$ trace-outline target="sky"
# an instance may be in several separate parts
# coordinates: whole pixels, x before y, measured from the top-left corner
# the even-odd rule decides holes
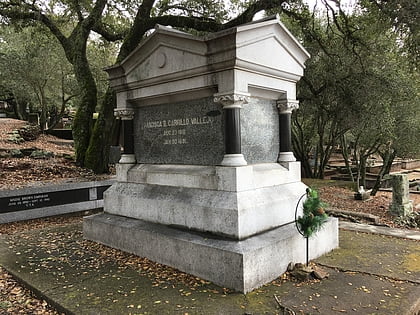
[[[348,13],[358,0],[341,0],[342,7],[345,12]],[[320,9],[324,7],[322,0],[304,0],[309,6],[312,10],[317,4],[317,8]],[[253,21],[258,20],[264,17],[264,11],[260,11],[254,16]],[[335,5],[332,1],[331,4],[334,8]]]
[[[350,9],[356,2],[356,0],[341,0],[341,5],[343,9]],[[306,3],[308,3],[309,7],[312,8],[317,4],[318,7],[322,7],[323,5],[321,0],[305,0]],[[331,2],[333,6],[335,4]]]

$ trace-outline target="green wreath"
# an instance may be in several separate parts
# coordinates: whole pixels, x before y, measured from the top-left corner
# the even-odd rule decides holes
[[[325,212],[325,208],[327,204],[321,201],[318,193],[316,190],[308,188],[307,191],[307,197],[303,204],[303,216],[298,217],[297,222],[300,231],[302,232],[303,236],[308,238],[321,229],[322,225],[328,220],[328,216]]]

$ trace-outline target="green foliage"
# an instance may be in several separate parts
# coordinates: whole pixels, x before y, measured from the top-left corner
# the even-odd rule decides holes
[[[390,147],[400,156],[415,156],[419,150],[419,142],[415,140],[420,126],[418,113],[420,80],[418,73],[406,53],[400,37],[380,11],[364,9],[360,7],[350,15],[335,14],[331,12],[320,12],[316,14],[300,14],[298,19],[285,19],[288,26],[293,29],[311,54],[304,76],[298,84],[298,96],[301,106],[293,115],[293,146],[295,154],[302,163],[304,175],[308,177],[323,178],[326,165],[335,146],[341,142],[346,142],[353,148],[344,159],[350,159],[350,152],[361,174],[367,158]]]
[[[392,27],[394,32],[398,35],[400,43],[403,43],[402,47],[403,51],[408,53],[410,57],[417,67],[420,65],[420,1],[416,0],[400,0],[396,1],[382,0],[361,0],[361,2],[365,8],[371,12],[378,12]]]
[[[305,237],[311,237],[315,233],[320,230],[322,226],[327,220],[328,216],[325,211],[326,204],[320,200],[318,192],[316,190],[308,188],[307,191],[307,197],[303,204],[303,216],[298,217],[297,222],[299,229]]]
[[[195,1],[187,0],[161,0],[155,5],[154,12],[157,15],[165,15],[169,14],[174,15],[179,15],[199,18],[202,19],[214,20],[219,22],[223,22],[228,15],[227,4],[225,1],[217,0],[219,1],[209,0],[193,0]]]
[[[41,113],[41,126],[44,127],[47,122],[48,117],[53,117],[60,109],[68,98],[78,93],[78,90],[72,73],[70,64],[66,61],[63,51],[58,42],[41,26],[30,26],[20,29],[14,27],[0,26],[0,84],[3,88],[3,90],[8,92],[16,107],[19,118],[23,118],[26,109],[16,106],[23,102],[28,105],[30,111]]]

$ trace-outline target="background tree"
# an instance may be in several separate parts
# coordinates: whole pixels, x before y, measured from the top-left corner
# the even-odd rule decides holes
[[[388,173],[395,156],[407,157],[418,154],[418,141],[414,140],[418,134],[419,118],[417,113],[420,104],[418,91],[419,83],[418,73],[413,66],[410,55],[404,54],[405,47],[401,45],[400,35],[396,33],[387,19],[377,10],[361,10],[347,16],[329,11],[320,16],[313,14],[300,21],[301,37],[312,54],[304,77],[299,85],[300,108],[294,116],[293,135],[294,151],[303,164],[305,176],[322,178],[332,150],[337,144],[341,144],[343,155],[349,174],[354,180],[353,169],[349,161],[351,156],[356,165],[357,179],[364,185],[367,159],[376,153],[383,157],[384,163],[372,193],[375,193],[383,175]],[[348,151],[350,139],[352,150]]]
[[[403,50],[407,52],[412,58],[418,68],[420,61],[420,1],[406,0],[393,1],[385,0],[361,0],[361,5],[371,12],[376,11],[383,17],[387,17],[388,22],[397,33],[400,40],[404,42]]]
[[[360,63],[360,57],[356,49],[361,45],[356,33],[357,29],[356,25],[347,16],[339,16],[331,9],[318,13],[306,10],[306,14],[297,19],[286,21],[289,25],[301,39],[311,55],[304,76],[298,84],[298,95],[301,105],[298,111],[293,115],[292,138],[294,150],[298,160],[302,161],[304,176],[320,178],[324,178],[324,171],[332,153],[342,135],[352,127],[352,118],[357,117],[361,109],[355,99],[359,96],[353,92],[353,84],[359,80],[361,75],[354,65]]]
[[[72,72],[70,66],[64,58],[63,51],[56,41],[40,27],[31,27],[21,28],[0,28],[0,35],[1,39],[0,46],[0,63],[1,79],[6,90],[10,91],[11,103],[16,105],[16,110],[18,117],[23,118],[27,110],[40,113],[40,126],[43,131],[47,125],[51,128],[63,114],[66,105],[76,94]]]
[[[7,23],[12,23],[16,21],[23,21],[27,23],[34,22],[38,22],[45,26],[58,41],[63,48],[66,58],[73,68],[74,74],[80,88],[79,102],[76,114],[73,123],[73,136],[75,141],[76,157],[76,162],[80,165],[84,165],[84,160],[90,137],[93,123],[92,116],[95,110],[97,103],[97,86],[91,71],[89,62],[87,56],[87,42],[92,29],[100,19],[106,4],[107,0],[98,0],[93,3],[88,2],[70,1],[52,2],[54,1],[32,1],[18,0],[16,1],[3,1],[0,5],[0,14]],[[72,30],[69,32],[69,25],[74,25]]]

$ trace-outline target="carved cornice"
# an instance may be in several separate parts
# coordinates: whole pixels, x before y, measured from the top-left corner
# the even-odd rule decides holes
[[[299,108],[299,101],[295,100],[287,99],[280,99],[282,100],[277,100],[277,108],[278,108],[280,113],[283,114],[291,114],[293,110],[295,110]]]
[[[214,102],[222,104],[222,105],[224,109],[229,108],[241,108],[243,104],[247,104],[249,102],[250,98],[250,94],[246,93],[228,92],[230,93],[225,93],[215,94],[214,97]]]
[[[118,109],[114,109],[114,116],[123,120],[133,120],[135,112],[134,113],[134,109],[129,108],[125,108],[121,109],[117,108]]]

